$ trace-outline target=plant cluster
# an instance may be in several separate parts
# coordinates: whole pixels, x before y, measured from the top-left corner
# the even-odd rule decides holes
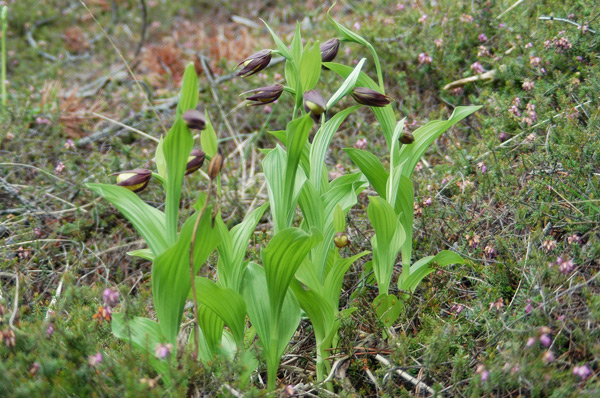
[[[250,212],[240,224],[228,229],[220,217],[218,199],[220,189],[219,174],[224,158],[217,149],[216,133],[208,117],[197,110],[198,84],[193,65],[186,67],[174,125],[157,146],[155,157],[157,172],[139,169],[117,173],[117,185],[87,184],[89,188],[108,200],[130,221],[147,243],[148,248],[129,253],[152,261],[152,289],[157,321],[141,317],[129,319],[124,311],[112,314],[113,334],[140,349],[157,353],[150,362],[169,384],[169,363],[183,348],[177,342],[186,301],[192,298],[194,327],[190,337],[194,347],[193,357],[206,362],[218,354],[241,357],[251,367],[257,364],[247,348],[256,333],[267,366],[269,390],[274,388],[280,359],[297,328],[303,311],[312,323],[316,344],[317,379],[322,382],[329,370],[328,353],[336,344],[341,319],[356,309],[338,310],[343,277],[353,262],[371,253],[366,251],[349,256],[345,222],[346,214],[357,202],[357,195],[370,184],[378,195],[369,197],[368,217],[375,231],[371,243],[373,258],[365,266],[373,270],[380,294],[373,304],[384,326],[391,326],[400,314],[403,298],[388,294],[398,255],[402,252],[402,270],[397,286],[407,294],[414,291],[421,280],[439,266],[464,262],[461,257],[448,250],[411,263],[414,196],[411,176],[418,161],[435,138],[480,107],[458,107],[448,120],[431,122],[411,133],[403,132],[404,120],[397,122],[390,97],[386,95],[379,57],[370,42],[328,17],[339,36],[322,43],[310,40],[304,46],[299,25],[289,47],[267,26],[276,45],[276,50],[263,50],[242,61],[239,76],[248,77],[267,67],[273,54],[285,57],[285,85],[275,84],[246,92],[246,100],[253,105],[263,105],[279,100],[284,92],[291,96],[290,119],[284,131],[270,131],[280,142],[275,148],[264,150],[263,168],[268,190],[269,202]],[[361,171],[342,175],[330,181],[324,163],[330,141],[340,126],[361,104],[370,107],[381,126],[390,159],[388,170],[374,154],[362,149],[344,150]],[[207,194],[199,193],[195,208],[197,213],[182,220],[179,204],[184,175],[201,167],[205,157],[210,160],[208,174],[211,182]],[[377,83],[361,71],[367,59],[361,59],[354,68],[333,62],[341,42],[358,42],[370,51],[377,73]],[[272,223],[272,235],[258,262],[246,261],[246,249],[250,236],[268,206]],[[166,196],[164,213],[148,204],[133,193],[144,189],[153,176],[161,182]],[[343,80],[338,90],[325,100],[316,88],[323,70],[337,74]],[[217,281],[197,275],[201,266],[214,249],[218,251]],[[358,104],[336,112],[336,105],[349,94]],[[202,151],[195,149],[190,128],[201,129]],[[309,143],[309,134],[318,123],[313,140]]]

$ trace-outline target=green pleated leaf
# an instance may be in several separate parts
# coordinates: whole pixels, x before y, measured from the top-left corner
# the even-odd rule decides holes
[[[331,141],[335,133],[347,117],[347,116],[360,107],[361,106],[353,106],[335,114],[331,119],[321,125],[315,136],[310,148],[310,180],[317,192],[322,193],[323,191],[323,177],[325,165],[325,157]]]
[[[280,54],[286,58],[286,59],[291,60],[292,56],[288,50],[287,46],[286,46],[265,21],[261,19],[261,20],[265,25],[270,33],[275,43]]]
[[[400,151],[400,162],[403,166],[402,173],[410,178],[414,171],[416,165],[427,149],[434,141],[437,138],[455,124],[462,120],[482,107],[480,106],[458,106],[454,111],[449,119],[445,121],[438,120],[436,121],[431,121],[413,132],[415,140],[412,144],[403,146]]]
[[[139,257],[147,260],[152,261],[154,260],[155,256],[151,250],[149,249],[138,249],[140,250],[135,250],[127,252],[126,254],[133,257]]]
[[[221,284],[234,290],[240,293],[244,269],[244,259],[251,236],[269,204],[267,202],[258,208],[247,214],[243,221],[228,231],[220,219],[218,220],[225,230],[221,234],[224,238],[218,248],[219,254],[219,264],[218,268],[219,280]]]
[[[396,124],[396,120],[392,105],[392,103],[383,107],[370,107],[371,111],[373,112],[381,126],[389,149],[391,148],[393,131]],[[344,78],[348,78],[356,69],[338,63],[328,62],[323,65]],[[381,91],[380,86],[364,73],[361,72],[358,77],[355,85],[358,87],[366,87],[377,91]]]
[[[191,238],[196,217],[195,213],[184,223],[178,240],[167,250],[156,258],[152,271],[152,281],[154,304],[161,328],[170,342],[174,343],[178,333],[185,302],[191,288],[190,269],[189,259]],[[199,224],[194,251],[194,268],[196,273],[209,255],[216,247],[220,243],[221,235],[218,229],[212,227],[211,207],[209,205]]]
[[[267,282],[267,287],[269,294],[269,300],[272,313],[272,319],[277,319],[290,283],[296,271],[311,249],[320,241],[321,237],[317,230],[313,230],[310,235],[298,228],[287,228],[275,234],[267,246],[262,252],[262,256]]]
[[[97,194],[103,197],[119,210],[124,217],[131,222],[134,227],[143,238],[155,255],[162,253],[167,249],[168,245],[164,235],[165,225],[165,214],[159,210],[147,204],[134,193],[123,187],[114,185],[91,183],[87,183],[86,186]]]
[[[334,228],[336,233],[342,232],[345,230],[345,226],[346,222],[344,213],[341,206],[340,207],[339,203],[335,205],[333,216],[333,222]]]
[[[325,280],[324,287],[325,297],[328,302],[337,309],[340,297],[344,277],[350,266],[359,259],[372,252],[364,251],[351,257],[343,258],[338,255],[335,257],[333,266],[328,272]]]
[[[176,346],[174,346],[169,358],[163,359],[156,358],[155,353],[156,346],[159,344],[164,344],[168,343],[158,323],[143,317],[136,317],[132,319],[126,319],[124,313],[114,313],[111,324],[112,328],[112,333],[118,338],[129,343],[146,355],[150,364],[162,377],[162,379],[166,386],[172,386],[172,381],[169,369],[169,359],[176,357]]]
[[[317,40],[310,48],[308,43],[301,57],[299,71],[302,90],[305,92],[314,89],[317,84],[318,83],[322,67],[321,66],[321,59],[320,44]]]
[[[298,281],[294,281],[290,286],[301,307],[307,314],[313,326],[316,340],[320,343],[324,340],[335,320],[335,315],[336,311],[326,299],[313,290],[305,290]]]
[[[405,279],[403,278],[400,279],[399,288],[407,291],[414,292],[418,285],[424,278],[436,269],[430,266],[434,264],[441,267],[453,264],[462,264],[466,262],[462,257],[455,252],[444,250],[439,253],[435,256],[430,256],[420,259],[411,266],[409,277]]]
[[[178,219],[182,184],[185,173],[188,157],[193,147],[193,139],[186,125],[181,116],[177,116],[174,124],[165,138],[163,147],[164,151],[165,160],[167,167],[167,180],[165,209],[166,217],[166,236],[169,244],[173,244],[177,238]]]
[[[332,107],[340,100],[345,96],[352,91],[356,84],[360,74],[363,66],[367,58],[362,58],[358,63],[354,69],[348,75],[343,83],[339,88],[332,96],[329,100],[326,105],[326,109],[330,109]],[[324,63],[327,65],[330,63]]]
[[[371,153],[367,151],[354,148],[344,148],[343,150],[349,155],[351,159],[359,168],[368,180],[375,190],[382,198],[386,198],[386,185],[389,175],[377,157]]]
[[[299,198],[299,205],[308,227],[315,227],[322,231],[325,218],[324,207],[319,195],[310,181],[307,181],[303,186]]]
[[[198,311],[198,323],[205,341],[213,357],[220,352],[220,347],[223,335],[224,321],[213,311],[207,306],[201,305]]]
[[[198,301],[209,308],[222,319],[231,331],[238,347],[243,348],[243,344],[246,310],[246,306],[244,300],[240,294],[232,289],[220,287],[212,281],[206,278],[196,276],[196,294]]]
[[[380,197],[370,197],[370,202],[367,210],[369,219],[375,231],[375,235],[371,240],[373,252],[373,268],[375,276],[377,280],[380,294],[388,292],[392,274],[400,248],[405,239],[405,233],[391,205],[384,199]]]
[[[198,101],[198,81],[195,69],[194,63],[190,62],[186,67],[183,78],[179,98],[179,102],[177,108],[177,116],[181,116],[187,110],[196,108]]]
[[[262,163],[265,176],[267,183],[267,187],[275,233],[287,226],[288,215],[285,190],[286,190],[285,181],[286,163],[287,155],[283,149],[278,145],[266,155]]]
[[[212,158],[217,151],[217,136],[215,130],[211,121],[207,110],[205,110],[206,129],[201,132],[200,140],[202,149],[208,158]]]

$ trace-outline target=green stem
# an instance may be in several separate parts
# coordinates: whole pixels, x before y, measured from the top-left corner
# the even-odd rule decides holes
[[[3,6],[1,14],[2,26],[2,40],[1,44],[2,58],[1,82],[2,90],[2,105],[5,106],[7,105],[6,78],[6,66],[7,62],[6,45],[7,21],[7,14],[8,10],[7,6]]]
[[[379,59],[377,54],[373,46],[369,43],[368,42],[368,47],[373,57],[376,68],[376,70],[378,78],[378,82],[382,93],[385,94],[384,82],[383,80],[382,71]]]

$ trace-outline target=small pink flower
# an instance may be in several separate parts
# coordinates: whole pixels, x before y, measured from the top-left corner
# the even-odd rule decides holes
[[[434,40],[434,43],[437,48],[441,48],[442,47],[444,42],[442,38],[439,38]]]
[[[567,237],[567,240],[568,244],[573,245],[571,244],[576,244],[580,243],[580,238],[577,234],[573,234],[573,235]]]
[[[535,343],[536,339],[533,337],[529,337],[526,343],[526,346],[529,347],[533,346]]]
[[[430,197],[429,197],[424,201],[423,205],[426,207],[428,207],[433,203],[433,199]]]
[[[464,91],[463,87],[457,87],[449,91],[452,95],[457,96],[462,95],[462,94]]]
[[[552,240],[546,240],[542,243],[542,247],[543,249],[546,253],[552,250],[556,249],[557,245],[556,241]]]
[[[487,167],[485,163],[483,162],[479,162],[477,165],[478,168],[481,174],[485,174],[487,170]]]
[[[428,18],[429,17],[425,14],[424,14],[418,19],[418,23],[422,23],[426,22],[426,21]]]
[[[272,112],[272,107],[270,105],[266,105],[264,106],[263,107],[263,111],[268,114]]]
[[[529,91],[534,88],[534,83],[531,81],[527,80],[523,82],[522,87],[525,91]]]
[[[425,52],[418,54],[418,61],[420,65],[431,64],[432,62],[432,57],[428,55],[429,54]]]
[[[554,354],[552,353],[553,352],[549,350],[543,353],[545,354],[542,355],[542,359],[545,364],[548,364],[554,361],[555,359]]]
[[[119,293],[118,291],[108,288],[103,291],[103,300],[106,307],[110,308],[114,308],[119,302]]]
[[[572,272],[572,271],[574,267],[573,261],[570,259],[570,260],[562,262],[563,263],[559,264],[559,271],[564,274],[566,275]]]
[[[351,54],[351,50],[350,47],[346,46],[344,49],[344,51],[346,55],[350,55]]]
[[[160,344],[159,342],[155,348],[155,357],[158,359],[162,359],[160,360],[167,358],[170,354],[174,346],[170,343],[166,344]]]
[[[358,30],[357,31],[361,29],[361,24],[358,22],[356,22],[353,26],[354,30]]]
[[[534,47],[532,46],[534,45],[530,42],[529,42],[524,46],[526,49]]]
[[[67,140],[64,145],[65,149],[74,149],[75,147],[75,145],[72,139],[67,139]]]
[[[539,57],[530,57],[530,64],[532,67],[536,67],[540,66],[541,62],[541,58]]]
[[[55,169],[56,174],[60,174],[64,171],[65,167],[65,166],[62,161],[59,161]]]
[[[486,42],[488,40],[487,36],[483,33],[481,33],[478,37],[479,41],[482,42]]]
[[[405,7],[404,4],[399,3],[396,5],[396,9],[399,11],[403,11]]]
[[[504,132],[501,132],[498,137],[501,142],[503,142],[507,140],[508,139],[508,135]]]
[[[472,23],[474,20],[472,16],[467,14],[462,14],[461,18],[460,16],[460,21],[466,23]]]
[[[470,67],[470,68],[474,73],[479,74],[483,73],[485,70],[481,64],[480,62],[476,61]]]
[[[365,150],[367,146],[367,142],[366,138],[362,138],[362,139],[357,140],[354,145],[354,148]]]
[[[88,362],[90,366],[95,367],[96,367],[102,362],[103,358],[102,354],[99,352],[97,353],[88,357]]]
[[[548,348],[551,344],[552,341],[550,337],[546,334],[542,334],[539,339],[541,344],[545,347]]]
[[[47,329],[46,328],[46,333],[48,336],[52,336],[54,332],[54,327],[53,323],[49,323]]]
[[[591,371],[587,365],[584,365],[580,366],[575,366],[573,369],[573,373],[574,375],[579,377],[580,379],[584,381],[588,379],[591,375]]]

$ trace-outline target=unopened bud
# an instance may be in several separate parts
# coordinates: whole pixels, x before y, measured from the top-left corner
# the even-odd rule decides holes
[[[311,116],[314,120],[318,122],[319,118],[325,111],[326,105],[325,101],[318,91],[314,90],[310,90],[305,92],[303,97],[304,101],[304,107],[306,112],[310,112]]]
[[[183,119],[187,125],[189,129],[205,130],[206,125],[205,114],[202,112],[195,109],[190,109],[185,112],[182,116]]]
[[[338,232],[334,237],[334,242],[336,246],[337,247],[341,249],[347,246],[349,242],[348,236],[342,232]]]
[[[333,60],[336,56],[338,52],[340,42],[338,38],[334,38],[328,40],[320,45],[320,47],[322,62],[329,62]]]
[[[355,87],[352,92],[352,97],[360,104],[375,107],[383,107],[391,103],[394,100],[390,97],[376,91],[365,87]]]
[[[210,161],[208,168],[208,174],[212,181],[213,180],[217,177],[221,170],[223,166],[224,160],[224,158],[220,149],[219,150],[219,151],[214,155]]]
[[[205,160],[205,154],[202,150],[194,149],[190,153],[186,167],[186,171],[185,176],[199,169],[203,164]]]
[[[414,135],[408,132],[404,132],[402,133],[401,134],[399,140],[402,144],[411,144],[415,141]]]
[[[139,192],[146,188],[152,176],[152,171],[145,169],[134,169],[136,170],[125,171],[113,174],[113,175],[117,175],[117,185],[122,186],[134,192]]]
[[[268,66],[271,60],[271,52],[270,48],[265,50],[262,50],[250,56],[240,63],[238,66],[243,66],[242,70],[239,71],[237,75],[238,76],[246,77],[256,73]]]
[[[250,93],[254,93],[245,100],[253,102],[251,105],[254,106],[267,104],[276,101],[281,95],[283,91],[284,86],[280,84],[276,84],[268,86],[259,88],[242,93],[241,95]]]

